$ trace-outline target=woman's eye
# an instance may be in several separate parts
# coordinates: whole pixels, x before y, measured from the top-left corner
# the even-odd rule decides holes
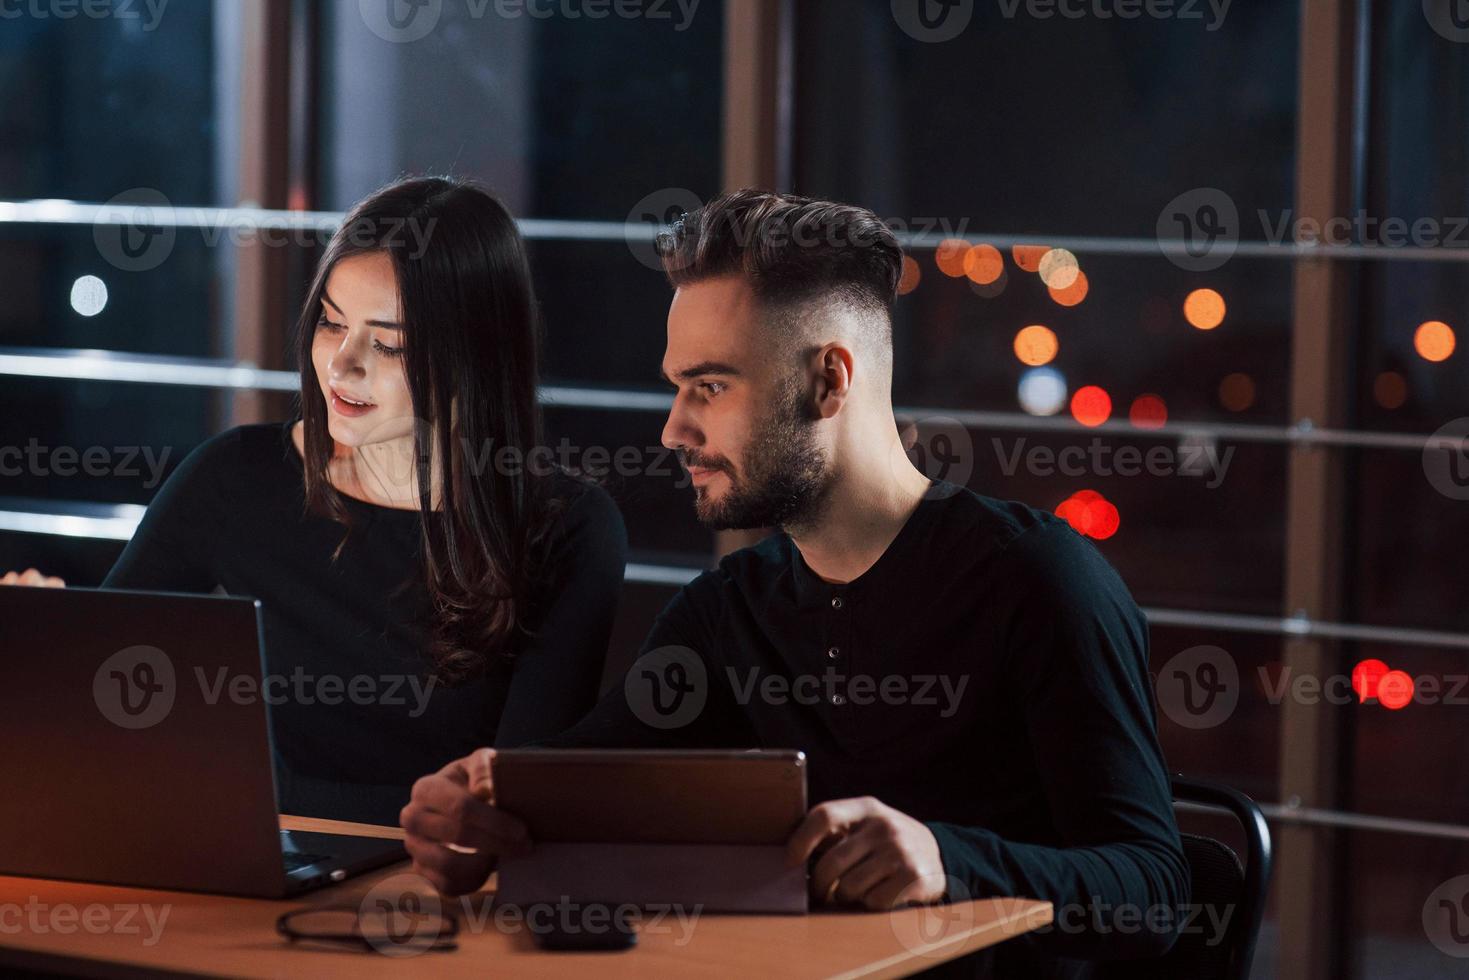
[[[323,329],[335,332],[346,329],[344,325],[329,320],[325,315],[318,319],[317,324],[318,329]]]
[[[380,353],[389,357],[397,357],[403,355],[403,348],[399,347],[389,347],[377,341],[374,341],[374,348]]]

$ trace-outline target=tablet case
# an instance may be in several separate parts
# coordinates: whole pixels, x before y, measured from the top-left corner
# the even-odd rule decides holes
[[[517,750],[497,752],[494,764],[495,805],[525,820],[535,843],[530,854],[501,862],[496,903],[521,907],[541,903],[627,903],[643,907],[675,905],[707,912],[804,913],[808,910],[806,868],[787,866],[786,841],[806,813],[805,755],[791,750],[778,752],[586,750]]]

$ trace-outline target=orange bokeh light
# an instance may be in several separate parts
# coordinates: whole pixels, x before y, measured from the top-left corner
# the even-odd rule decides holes
[[[935,248],[935,262],[941,272],[952,278],[959,278],[965,276],[965,266],[966,258],[970,248],[969,243],[959,239],[945,239]]]
[[[1074,307],[1085,299],[1089,291],[1089,283],[1084,272],[1078,271],[1075,280],[1065,288],[1059,289],[1048,287],[1048,291],[1052,299],[1059,304],[1066,307]]]
[[[973,282],[980,285],[988,285],[995,282],[1004,271],[1003,257],[997,248],[988,244],[980,244],[968,249],[963,259],[963,272]]]
[[[1030,245],[1015,245],[1012,249],[1012,257],[1017,267],[1026,272],[1034,273],[1038,272],[1041,258],[1050,250],[1050,246]]]
[[[1226,312],[1226,305],[1222,295],[1213,289],[1204,288],[1191,291],[1186,298],[1183,306],[1185,317],[1190,324],[1200,330],[1213,330],[1223,322]]]
[[[1168,414],[1166,404],[1160,396],[1153,394],[1144,394],[1134,400],[1129,411],[1129,419],[1134,426],[1144,429],[1152,429],[1161,428],[1167,421]]]
[[[1078,389],[1073,395],[1070,405],[1072,415],[1078,422],[1089,427],[1101,425],[1110,417],[1112,406],[1110,396],[1102,387],[1089,385]]]
[[[1421,324],[1416,330],[1414,336],[1414,347],[1419,356],[1431,362],[1440,362],[1446,360],[1453,352],[1456,346],[1456,339],[1453,329],[1447,324],[1441,321],[1428,321]]]
[[[1018,359],[1023,363],[1030,366],[1039,366],[1047,364],[1055,358],[1059,349],[1059,342],[1054,332],[1043,325],[1030,325],[1021,329],[1014,338],[1013,349]]]
[[[902,262],[902,270],[898,287],[898,295],[905,295],[913,291],[921,281],[922,275],[921,266],[910,256],[904,256]]]

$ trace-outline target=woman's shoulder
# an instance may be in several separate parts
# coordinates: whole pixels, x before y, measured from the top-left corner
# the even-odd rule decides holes
[[[624,527],[620,510],[609,492],[597,481],[574,473],[559,470],[547,478],[546,494],[553,512],[559,520],[576,524],[614,524],[619,528]]]
[[[547,478],[546,495],[548,502],[550,535],[559,545],[559,550],[577,553],[610,551],[623,556],[628,545],[625,524],[620,510],[608,491],[595,481],[575,474],[559,470]]]
[[[170,478],[170,482],[190,485],[195,491],[212,486],[224,492],[225,488],[243,485],[259,486],[283,475],[290,476],[290,462],[285,453],[295,451],[289,441],[289,423],[267,423],[237,426],[211,436],[193,448],[180,462]]]
[[[294,451],[289,434],[292,423],[271,422],[236,426],[209,437],[197,446],[187,457],[197,466],[212,469],[247,469],[258,472],[262,464],[280,464],[289,462],[288,451]]]

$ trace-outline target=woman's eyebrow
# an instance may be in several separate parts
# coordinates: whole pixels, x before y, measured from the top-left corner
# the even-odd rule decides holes
[[[366,321],[368,326],[386,329],[399,330],[403,330],[403,324],[395,321],[377,320],[376,319]],[[322,298],[323,302],[332,308],[339,316],[344,315],[339,307],[331,298],[327,292],[323,289]]]

